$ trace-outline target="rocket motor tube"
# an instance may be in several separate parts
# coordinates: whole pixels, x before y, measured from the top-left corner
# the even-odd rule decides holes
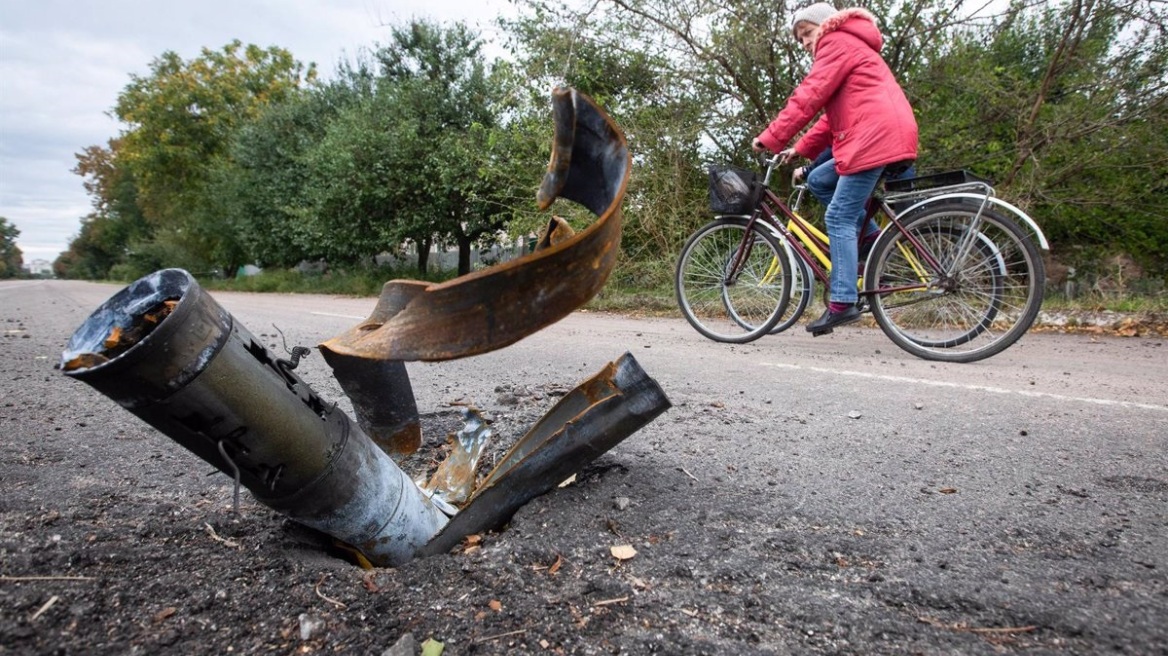
[[[94,366],[65,370],[65,374],[87,383],[224,473],[235,475],[265,505],[361,549],[375,565],[396,564],[410,560],[419,547],[445,524],[446,518],[344,412],[327,403],[214,300],[186,271],[168,268],[129,285],[96,310],[74,333],[63,356],[63,364],[85,352],[100,353],[114,327],[124,332],[142,324],[142,316],[166,301],[177,301],[168,315],[130,348]]]

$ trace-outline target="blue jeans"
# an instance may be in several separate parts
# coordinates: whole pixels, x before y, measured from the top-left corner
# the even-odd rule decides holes
[[[810,171],[806,176],[806,182],[809,190],[826,208],[830,204],[840,177],[835,169],[835,161],[832,155],[832,149],[828,148],[812,162]],[[864,226],[862,234],[865,239],[874,239],[879,233],[879,228],[874,221],[868,221]],[[915,177],[915,167],[910,166],[900,174],[890,175],[886,178],[890,180]]]
[[[838,176],[834,191],[830,197],[825,216],[825,221],[830,244],[830,255],[832,264],[830,280],[830,300],[834,302],[853,304],[858,300],[857,286],[858,266],[858,239],[862,226],[866,220],[866,204],[885,168],[881,166],[851,175]],[[822,166],[813,171],[812,175],[818,173]],[[872,224],[871,231],[877,230]]]
[[[841,180],[840,174],[835,172],[835,160],[832,156],[832,149],[828,148],[812,162],[812,170],[807,175],[807,188],[829,211]],[[853,283],[850,294],[845,293],[840,289],[841,294],[837,297],[836,272],[840,268],[835,265],[841,260],[836,259],[836,237],[829,222],[827,232],[828,237],[832,242],[832,300],[838,302],[855,302],[856,295],[855,290],[856,269],[851,270]],[[880,233],[880,227],[871,218],[865,223],[862,218],[863,228],[857,228],[853,233],[853,240],[862,235],[864,240],[875,239]],[[875,188],[884,167],[864,171],[857,175],[865,175],[877,172],[864,198],[865,202]],[[910,167],[895,175],[889,175],[888,180],[896,180],[916,176],[916,167]],[[848,257],[849,261],[861,258],[856,246]],[[866,215],[864,203],[861,203],[861,217]]]

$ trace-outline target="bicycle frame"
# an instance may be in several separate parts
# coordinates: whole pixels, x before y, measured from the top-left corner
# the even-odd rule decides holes
[[[1038,225],[1016,207],[996,198],[991,184],[964,170],[921,176],[894,189],[883,188],[868,201],[867,213],[880,224],[880,232],[861,267],[857,281],[859,311],[870,312],[881,329],[899,346],[923,359],[969,363],[1001,352],[1028,330],[1041,308],[1043,269],[1041,252],[1048,244]],[[791,197],[779,197],[768,185],[782,158],[774,155],[763,162],[765,175],[754,189],[758,199],[748,212],[721,214],[689,237],[678,262],[675,284],[683,316],[702,334],[718,342],[747,343],[763,335],[781,333],[796,324],[813,299],[816,280],[827,289],[833,272],[829,236],[798,212],[808,187],[796,184]]]
[[[978,203],[979,207],[973,223],[959,248],[959,253],[963,255],[973,248],[978,239],[978,227],[982,212],[990,206],[1002,208],[1018,219],[1033,234],[1042,250],[1049,250],[1047,239],[1035,221],[1017,207],[995,196],[994,188],[983,182],[974,182],[945,188],[939,195],[935,189],[887,194],[882,199],[874,196],[872,200],[877,203],[875,214],[883,214],[887,221],[881,230],[898,229],[912,246],[912,253],[903,250],[904,257],[914,263],[923,284],[927,284],[930,269],[943,276],[951,275],[915,237],[904,230],[898,218],[931,204],[956,200]],[[766,173],[761,183],[763,192],[754,212],[748,217],[748,228],[760,223],[779,239],[789,254],[793,266],[805,265],[815,278],[825,285],[830,283],[830,244],[828,236],[790,207],[768,187],[780,156],[775,155],[765,161]],[[883,289],[864,289],[861,278],[857,283],[861,295],[910,290],[918,287],[902,287]],[[731,278],[751,249],[748,244],[738,255],[727,272]],[[916,201],[901,212],[895,212],[889,204],[894,201]],[[806,188],[800,185],[795,207],[799,206]]]
[[[830,245],[828,236],[793,210],[769,188],[764,187],[762,195],[754,213],[748,218],[747,235],[752,226],[761,224],[778,238],[791,255],[793,265],[798,265],[795,258],[801,261],[821,284],[830,285]],[[883,230],[895,227],[903,233],[915,252],[905,254],[912,259],[919,258],[923,260],[918,266],[922,285],[926,285],[930,277],[929,270],[942,272],[942,266],[915,237],[902,229],[896,215],[885,201],[880,201],[877,211],[882,212],[889,221]],[[752,244],[744,243],[744,248],[740,248],[727,272],[729,283],[750,251]],[[876,289],[863,289],[862,280],[857,280],[860,295],[901,291],[919,288],[919,286],[907,286]],[[763,184],[771,177],[769,168]]]

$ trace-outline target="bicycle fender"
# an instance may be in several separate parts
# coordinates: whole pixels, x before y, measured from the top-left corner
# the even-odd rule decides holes
[[[1018,207],[997,197],[981,195],[972,193],[954,193],[930,197],[915,203],[898,215],[905,215],[929,204],[949,200],[972,200],[979,203],[984,202],[1000,207],[1011,213],[1027,227],[1033,234],[1042,250],[1049,251],[1049,244],[1043,232],[1036,222]]]
[[[785,246],[788,244],[782,234],[771,225],[765,221],[756,221],[754,226],[766,231],[777,239]],[[751,219],[751,215],[741,214],[721,214],[715,215],[714,220],[737,220],[744,224],[748,223]]]

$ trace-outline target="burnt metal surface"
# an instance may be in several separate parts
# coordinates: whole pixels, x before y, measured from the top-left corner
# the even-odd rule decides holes
[[[617,259],[621,225],[620,204],[628,181],[630,158],[623,135],[613,122],[585,96],[570,89],[557,89],[552,96],[555,130],[552,158],[536,199],[544,210],[558,197],[576,201],[599,216],[592,225],[566,239],[519,258],[439,284],[405,280],[386,282],[373,313],[363,322],[319,346],[341,381],[361,366],[351,360],[441,361],[485,353],[507,346],[559,320],[587,302],[602,288]]]
[[[433,555],[443,553],[458,545],[465,536],[496,528],[505,522],[522,506],[532,499],[549,491],[665,411],[671,404],[657,383],[646,374],[631,354],[627,353],[564,397],[520,439],[478,486],[469,502],[422,550],[419,555]]]
[[[375,443],[391,456],[404,456],[415,452],[421,444],[420,418],[405,364],[400,361],[348,358],[341,366],[345,375],[336,377],[344,392],[351,400],[358,424]],[[330,366],[336,367],[336,353],[322,349],[322,353]]]
[[[62,357],[63,366],[85,352],[101,356],[110,333],[133,325],[146,310],[165,300],[178,300],[170,314],[128,350],[108,359],[97,358],[93,366],[65,370],[65,374],[93,386],[172,439],[248,488],[258,500],[300,522],[357,547],[376,565],[405,563],[447,520],[385,453],[370,441],[349,416],[324,400],[204,291],[186,271],[172,269],[156,272],[128,286],[96,310],[71,338]]]

